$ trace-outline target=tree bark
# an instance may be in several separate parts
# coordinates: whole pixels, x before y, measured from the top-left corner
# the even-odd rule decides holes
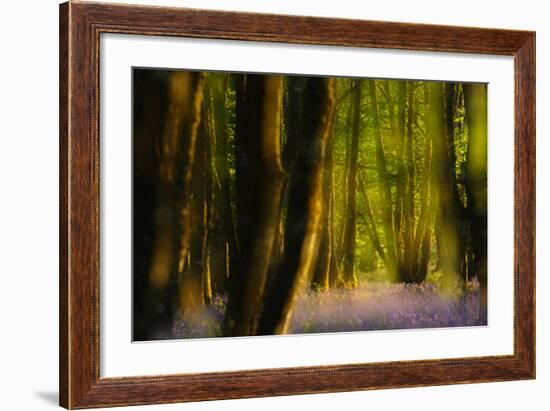
[[[208,270],[209,266],[207,245],[208,241],[208,207],[207,188],[208,180],[207,146],[208,136],[207,113],[203,104],[202,116],[197,137],[195,157],[192,173],[191,183],[190,210],[192,224],[188,258],[181,271],[179,281],[179,299],[180,313],[183,317],[187,312],[194,310],[205,303],[205,277],[209,274]]]
[[[437,198],[439,221],[439,251],[439,264],[445,280],[449,285],[458,277],[460,256],[458,222],[458,218],[453,195],[453,189],[450,168],[452,167],[448,153],[447,136],[445,122],[443,85],[435,82],[430,82],[428,86],[430,95],[429,128],[432,140],[435,185],[437,192]]]
[[[322,209],[322,198],[323,170],[326,142],[330,132],[330,122],[334,105],[334,80],[323,78],[307,78],[304,93],[304,125],[295,166],[289,180],[288,214],[285,230],[285,251],[277,274],[267,293],[258,331],[259,334],[283,334],[287,332],[290,316],[298,293],[310,279],[316,260],[319,243],[319,227]]]
[[[344,167],[342,175],[341,188],[341,194],[342,202],[341,209],[343,210],[341,220],[339,226],[339,233],[337,241],[337,250],[336,248],[337,264],[340,267],[345,256],[344,247],[347,230],[348,218],[345,210],[348,210],[348,183],[350,166],[351,150],[351,134],[354,109],[354,93],[356,89],[361,87],[362,83],[358,84],[352,80],[349,80],[349,90],[347,94],[349,95],[349,103],[346,121],[346,129],[350,131],[343,134],[345,139],[344,144],[345,151],[344,162]]]
[[[397,119],[394,113],[393,104],[391,96],[390,84],[388,80],[385,84],[386,93],[388,100],[388,108],[391,127],[393,138],[397,146],[396,152],[397,170],[395,203],[394,216],[394,228],[396,248],[396,259],[400,262],[403,258],[403,249],[402,222],[403,220],[406,170],[404,156],[404,130],[406,102],[406,82],[400,81],[398,85],[398,101],[397,106],[398,110]]]
[[[219,226],[217,231],[218,237],[216,249],[221,263],[214,272],[213,281],[213,289],[218,295],[227,291],[229,273],[237,267],[237,254],[238,254],[234,219],[231,200],[231,182],[229,173],[228,122],[226,111],[226,100],[229,74],[211,73],[210,80],[212,99],[212,108],[215,144],[213,145],[215,149],[214,162],[217,180],[217,219]]]
[[[416,173],[413,152],[413,137],[414,97],[414,90],[410,90],[408,94],[407,117],[407,135],[406,150],[407,172],[407,177],[406,200],[404,201],[405,215],[405,246],[404,261],[401,274],[401,279],[406,282],[414,281],[418,253],[418,249],[414,249],[414,234],[416,221],[415,216],[415,183]]]
[[[332,224],[333,218],[332,214],[334,210],[332,202],[333,196],[333,187],[332,183],[333,177],[333,151],[332,147],[334,115],[331,121],[331,131],[326,146],[325,165],[323,173],[322,202],[322,214],[320,228],[321,239],[317,261],[312,283],[312,289],[320,291],[327,290],[330,286],[330,281],[331,269],[333,269],[333,261],[334,257],[332,248],[333,242],[333,229]]]
[[[382,261],[386,264],[386,255],[380,241],[370,203],[370,200],[361,173],[359,173],[359,187],[363,197],[365,208],[366,214],[365,221],[365,225],[367,229],[368,234],[372,242],[375,249],[379,255]]]
[[[238,270],[232,273],[225,327],[228,335],[238,336],[255,335],[276,232],[279,225],[280,211],[280,201],[283,179],[280,144],[280,133],[282,86],[282,76],[244,75],[237,89],[236,126],[236,147],[237,229],[240,252],[238,263]]]
[[[450,83],[445,83],[445,114],[447,131],[446,136],[447,150],[449,158],[449,170],[451,189],[452,203],[457,217],[457,228],[458,232],[457,245],[459,257],[459,273],[461,278],[466,282],[468,270],[468,251],[464,240],[469,236],[469,225],[465,218],[465,212],[463,204],[458,191],[457,178],[457,171],[455,140],[455,131],[456,95],[457,97],[456,89],[457,85]]]
[[[178,279],[188,255],[191,232],[190,225],[190,186],[195,156],[195,147],[201,114],[203,95],[204,75],[200,73],[182,72],[175,72],[170,75],[168,82],[168,106],[162,140],[159,150],[159,172],[157,208],[155,212],[155,240],[149,274],[150,286],[158,290],[168,287],[169,291],[164,305],[173,308],[169,310],[172,314],[175,310]]]
[[[414,237],[414,242],[413,249],[416,253],[415,261],[416,263],[415,271],[412,275],[414,282],[423,282],[427,276],[431,245],[431,225],[433,218],[433,203],[430,199],[431,192],[430,187],[433,180],[431,176],[434,174],[432,167],[432,148],[431,139],[425,136],[424,143],[423,173],[422,178],[420,192],[420,203],[419,218]],[[428,106],[429,93],[428,95],[427,85],[424,90],[424,94],[425,106]],[[410,123],[412,116],[409,116],[409,127],[413,127]]]
[[[357,165],[359,146],[359,140],[361,113],[361,93],[362,89],[359,83],[363,80],[354,80],[352,84],[353,89],[352,93],[353,107],[351,125],[350,144],[346,191],[347,197],[346,203],[347,207],[344,211],[346,218],[345,230],[343,246],[343,266],[342,275],[345,287],[355,288],[358,282],[355,270],[356,229],[357,211]]]
[[[374,133],[376,148],[376,158],[379,188],[382,200],[382,214],[383,226],[386,242],[386,266],[388,271],[389,277],[393,279],[397,278],[397,268],[395,240],[393,229],[392,216],[392,200],[390,184],[384,147],[382,139],[379,117],[378,100],[376,90],[375,80],[369,80],[368,85],[371,104],[371,116],[373,120]]]

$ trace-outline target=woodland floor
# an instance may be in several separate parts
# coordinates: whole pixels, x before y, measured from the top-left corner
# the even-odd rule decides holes
[[[394,284],[378,282],[363,282],[354,290],[336,289],[323,292],[306,291],[300,297],[293,311],[289,334],[362,331],[469,326],[487,325],[486,310],[480,314],[479,304],[480,294],[477,283],[473,283],[462,293],[446,294],[441,292],[436,285],[428,283],[416,284]],[[204,307],[192,315],[177,319],[174,323],[172,338],[200,338],[222,336],[222,326],[226,302],[225,296],[215,296],[211,305]]]

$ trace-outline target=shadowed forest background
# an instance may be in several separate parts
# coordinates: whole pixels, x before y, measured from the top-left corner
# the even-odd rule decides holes
[[[133,73],[133,320],[134,340],[353,331],[486,325],[487,321],[487,84],[361,79],[135,69]]]

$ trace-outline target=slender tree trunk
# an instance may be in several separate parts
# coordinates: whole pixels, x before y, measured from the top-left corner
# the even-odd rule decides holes
[[[418,254],[415,258],[416,264],[416,268],[413,275],[415,283],[424,281],[428,272],[428,268],[431,246],[431,225],[433,218],[433,201],[430,201],[430,187],[433,180],[431,177],[433,174],[431,156],[432,158],[432,148],[431,139],[426,136],[424,142],[423,172],[420,193],[420,211],[418,224],[416,226],[413,249]],[[426,85],[424,100],[427,107],[429,97]],[[413,119],[409,118],[409,121]]]
[[[152,287],[157,290],[169,287],[164,307],[173,307],[171,316],[175,310],[178,276],[183,272],[183,267],[188,255],[191,232],[190,225],[190,187],[195,155],[195,147],[202,109],[204,75],[199,73],[183,72],[175,72],[170,75],[168,82],[168,107],[162,141],[159,150],[159,172],[157,208],[155,212],[155,240],[149,274],[149,280]]]
[[[352,93],[353,103],[350,143],[349,160],[347,178],[347,207],[344,212],[346,217],[345,232],[343,246],[343,280],[346,287],[351,288],[355,288],[358,282],[355,270],[356,229],[357,211],[357,168],[361,113],[361,93],[362,89],[358,82],[362,82],[362,80],[355,80],[352,84],[353,89]]]
[[[331,258],[330,242],[329,221],[330,217],[329,210],[324,210],[331,205],[326,201],[326,197],[330,197],[330,192],[327,196],[323,192],[323,209],[321,218],[320,237],[320,242],[318,256],[316,265],[311,283],[311,288],[316,291],[323,291],[329,288],[329,278]],[[322,191],[328,191],[326,188]]]
[[[327,145],[327,171],[329,179],[329,203],[328,207],[329,211],[328,228],[330,254],[328,280],[329,289],[335,287],[340,276],[339,269],[336,240],[335,214],[336,204],[334,181],[334,143],[336,123],[336,105],[333,110],[331,129],[331,133]]]
[[[206,304],[210,304],[212,300],[213,288],[211,259],[212,260],[213,231],[215,220],[215,216],[213,208],[214,180],[215,170],[213,164],[213,153],[215,140],[211,99],[211,91],[210,87],[205,87],[205,99],[208,100],[204,103],[205,134],[205,152],[204,156],[205,166],[205,170],[203,184],[203,192],[205,197],[204,206],[205,215],[204,217],[205,229],[203,237],[203,252],[202,256],[203,262],[203,275],[202,279],[203,299]]]
[[[397,171],[394,218],[394,228],[396,248],[396,258],[400,263],[403,259],[403,249],[402,226],[404,202],[406,171],[404,157],[404,135],[406,100],[406,82],[400,81],[398,85],[397,119],[394,113],[389,81],[384,83],[388,100],[388,108],[392,134],[397,147],[396,151]],[[399,262],[399,271],[403,270]]]
[[[210,73],[210,80],[212,99],[212,108],[215,133],[215,152],[214,161],[218,186],[217,214],[220,227],[217,231],[218,237],[216,250],[220,255],[221,264],[219,264],[214,276],[214,290],[219,294],[226,292],[228,276],[231,270],[236,270],[238,254],[234,220],[231,201],[231,184],[229,172],[228,149],[228,121],[226,113],[226,98],[228,86],[228,74]]]
[[[390,184],[384,147],[382,139],[379,117],[378,100],[376,90],[375,80],[369,80],[368,85],[371,104],[371,116],[373,120],[374,133],[376,148],[376,157],[379,188],[382,200],[382,206],[383,226],[386,242],[386,265],[390,278],[394,279],[397,278],[397,268],[395,240],[392,221],[392,200]]]
[[[329,208],[330,206],[329,226],[330,244],[331,256],[330,260],[329,273],[329,288],[333,288],[336,286],[340,276],[339,269],[337,250],[336,238],[335,225],[335,202],[334,177],[334,173],[332,169],[331,176],[331,190],[330,194],[331,198]]]
[[[207,166],[207,143],[208,139],[207,120],[207,113],[203,105],[202,117],[197,138],[194,165],[192,171],[190,209],[192,223],[188,261],[182,269],[179,280],[179,306],[183,316],[188,312],[205,303],[205,293],[204,284],[209,264],[207,247],[208,239],[208,231]]]
[[[319,243],[319,227],[322,209],[323,168],[326,142],[330,133],[332,114],[334,107],[334,79],[316,78],[307,78],[304,93],[304,127],[293,172],[290,176],[289,185],[288,213],[285,234],[285,250],[278,273],[267,293],[258,333],[263,334],[283,334],[287,332],[290,316],[298,293],[308,282],[315,266]]]
[[[237,90],[236,135],[237,175],[237,228],[240,253],[238,264],[239,269],[232,273],[225,327],[227,335],[255,335],[276,232],[279,226],[280,210],[280,201],[283,179],[280,144],[280,133],[282,86],[282,76],[245,75]]]
[[[344,249],[345,239],[347,231],[348,217],[345,210],[348,210],[348,186],[351,152],[351,132],[344,133],[345,140],[344,145],[345,151],[344,162],[344,166],[342,174],[341,189],[341,194],[342,202],[341,209],[343,210],[341,220],[339,226],[339,234],[337,244],[338,246],[336,251],[338,267],[341,267],[345,254]],[[349,81],[349,104],[346,122],[346,129],[351,131],[354,111],[354,91],[362,85],[350,80]]]
[[[176,173],[175,177],[177,186],[180,187],[178,195],[178,201],[180,209],[178,221],[178,227],[180,235],[178,259],[178,273],[182,273],[189,249],[189,241],[191,233],[190,226],[190,217],[191,193],[190,186],[195,153],[195,147],[200,123],[203,98],[203,92],[205,77],[204,73],[192,73],[179,72],[172,74],[175,76],[182,76],[186,75],[191,78],[185,86],[186,90],[186,101],[187,109],[184,117],[175,119],[175,123],[184,123],[185,127],[183,131],[187,138],[182,139],[182,149],[178,150],[178,154],[175,158],[175,165]]]
[[[332,219],[333,207],[332,203],[333,195],[333,188],[332,184],[333,176],[333,149],[334,115],[331,120],[331,131],[326,146],[325,165],[323,173],[322,202],[322,212],[320,232],[321,232],[321,239],[317,261],[312,283],[312,289],[317,290],[325,290],[329,288],[331,271],[333,268],[333,261],[334,257],[332,248],[333,242],[332,238],[333,234]]]
[[[414,249],[414,233],[416,221],[415,212],[415,185],[416,173],[413,152],[413,128],[414,106],[414,92],[410,91],[408,96],[407,119],[407,144],[406,148],[407,166],[407,192],[405,204],[405,247],[406,251],[405,256],[405,271],[403,280],[408,282],[414,279],[414,272],[416,271],[417,249]]]
[[[445,114],[447,131],[446,136],[447,149],[450,166],[449,170],[451,189],[452,202],[457,218],[457,225],[458,233],[457,244],[459,256],[459,273],[461,278],[465,281],[467,280],[468,264],[468,253],[464,239],[469,236],[469,230],[467,222],[464,219],[464,206],[460,198],[457,182],[456,171],[456,158],[454,125],[455,121],[456,103],[456,85],[451,83],[445,83],[445,101],[446,110]]]
[[[378,233],[372,212],[370,201],[364,182],[364,180],[361,173],[359,175],[359,188],[362,195],[366,213],[365,224],[368,234],[375,249],[382,261],[386,264],[386,255],[383,249]]]

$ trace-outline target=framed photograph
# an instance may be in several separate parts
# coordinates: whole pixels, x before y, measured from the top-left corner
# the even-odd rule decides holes
[[[526,379],[535,378],[535,32],[78,2],[60,5],[60,405],[70,409]]]

